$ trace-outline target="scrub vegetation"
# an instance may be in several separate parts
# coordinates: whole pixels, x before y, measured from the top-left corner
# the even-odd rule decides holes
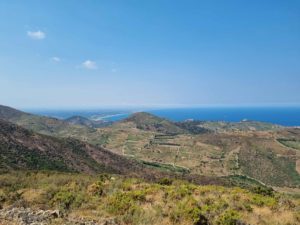
[[[96,221],[105,218],[113,219],[119,224],[218,224],[222,225],[241,224],[300,224],[299,198],[260,188],[249,190],[236,187],[230,188],[209,185],[199,186],[181,180],[167,179],[154,183],[150,183],[139,179],[125,178],[121,176],[104,174],[93,176],[72,173],[27,171],[29,172],[13,172],[0,175],[0,201],[1,207],[7,207],[12,205],[20,207],[29,207],[33,209],[59,209],[64,216],[53,220],[52,224],[63,224],[68,217],[76,217]]]

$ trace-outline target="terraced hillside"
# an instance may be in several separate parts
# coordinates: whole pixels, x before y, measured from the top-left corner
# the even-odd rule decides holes
[[[283,127],[279,125],[263,122],[245,120],[244,121],[236,122],[215,121],[195,121],[179,123],[177,124],[191,124],[192,126],[193,127],[205,129],[210,131],[219,132],[224,132],[245,131],[274,131],[282,129]]]
[[[92,128],[82,125],[75,125],[55,119],[28,114],[9,108],[2,109],[1,116],[37,132],[58,137],[72,137],[98,147],[104,147],[119,155],[138,160],[143,164],[166,169],[170,171],[186,171],[193,175],[220,177],[235,175],[245,175],[272,186],[285,187],[299,187],[300,183],[299,175],[300,171],[300,152],[297,148],[300,137],[299,129],[293,128],[286,128],[275,125],[249,121],[245,121],[240,123],[206,122],[187,121],[179,123],[175,123],[146,113],[137,113],[124,120],[103,128]]]
[[[299,153],[296,149],[290,148],[278,142],[277,139],[285,134],[285,138],[295,136],[300,137],[299,133],[294,134],[286,133],[287,128],[268,124],[261,124],[254,129],[246,129],[244,123],[240,129],[228,130],[223,130],[219,132],[200,132],[200,134],[192,134],[186,131],[178,133],[162,132],[158,132],[152,129],[144,129],[144,127],[138,127],[133,119],[119,122],[109,127],[102,129],[102,134],[105,138],[103,145],[115,152],[122,155],[136,158],[141,160],[177,166],[188,169],[192,172],[190,173],[215,176],[246,175],[272,186],[283,186],[298,187],[300,184],[299,169]],[[251,127],[258,123],[249,122]]]

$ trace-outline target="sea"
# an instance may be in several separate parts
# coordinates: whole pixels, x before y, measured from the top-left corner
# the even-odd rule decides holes
[[[249,120],[267,122],[285,126],[300,126],[300,106],[288,106],[284,107],[210,107],[188,108],[166,108],[152,109],[148,108],[140,109],[106,109],[80,110],[38,110],[30,111],[31,113],[63,119],[77,115],[96,120],[115,121],[125,119],[133,113],[142,111],[151,113],[157,116],[165,118],[174,121],[194,120],[211,121],[219,121],[238,122],[244,120]]]

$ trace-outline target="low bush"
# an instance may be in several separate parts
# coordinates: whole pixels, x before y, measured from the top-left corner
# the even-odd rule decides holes
[[[237,211],[229,209],[225,211],[224,211],[217,220],[216,223],[216,224],[221,225],[237,225],[238,221],[239,220],[241,216],[240,215]]]
[[[188,187],[190,186],[185,185],[181,185],[179,186],[174,187],[176,188],[171,188],[167,191],[166,192],[166,197],[167,199],[180,200],[183,198],[192,194],[192,190]]]
[[[173,181],[172,179],[166,178],[161,178],[158,182],[159,184],[164,185],[172,185]]]
[[[271,187],[257,186],[253,188],[252,191],[253,192],[257,194],[263,195],[266,196],[274,196],[274,191]]]
[[[107,202],[107,211],[115,215],[121,214],[122,215],[126,214],[129,211],[135,210],[137,207],[137,205],[135,201],[132,196],[127,193],[123,192],[116,192],[116,193],[108,197]]]
[[[74,194],[68,191],[61,191],[57,193],[56,193],[53,199],[52,200],[52,204],[55,205],[64,210],[70,209],[70,208],[72,204],[75,200],[75,198]]]
[[[176,223],[182,222],[182,220],[186,220],[191,222],[194,224],[199,224],[199,220],[203,220],[203,216],[201,213],[201,209],[199,204],[194,198],[190,197],[189,197],[177,203],[171,212],[170,217],[173,222]]]
[[[258,194],[254,194],[251,199],[250,202],[251,203],[260,207],[264,206],[273,207],[277,204],[277,200],[275,198],[261,195]]]
[[[103,193],[103,188],[104,190],[103,183],[100,181],[98,181],[88,186],[87,189],[88,194],[89,194],[93,196],[101,196]]]

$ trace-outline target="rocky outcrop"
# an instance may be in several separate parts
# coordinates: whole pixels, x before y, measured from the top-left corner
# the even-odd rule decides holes
[[[56,224],[54,221],[56,220],[59,221],[57,224],[72,225],[118,225],[113,219],[105,219],[102,221],[89,221],[82,219],[77,219],[69,218],[65,216],[58,210],[33,210],[29,208],[8,208],[0,210],[0,224],[26,225],[41,225]]]
[[[0,210],[0,220],[4,220],[13,222],[20,225],[45,225],[51,221],[51,220],[56,218],[61,217],[61,213],[57,210],[52,211],[50,210],[43,211],[45,210],[34,211],[28,208],[13,208],[9,209],[4,209]]]

